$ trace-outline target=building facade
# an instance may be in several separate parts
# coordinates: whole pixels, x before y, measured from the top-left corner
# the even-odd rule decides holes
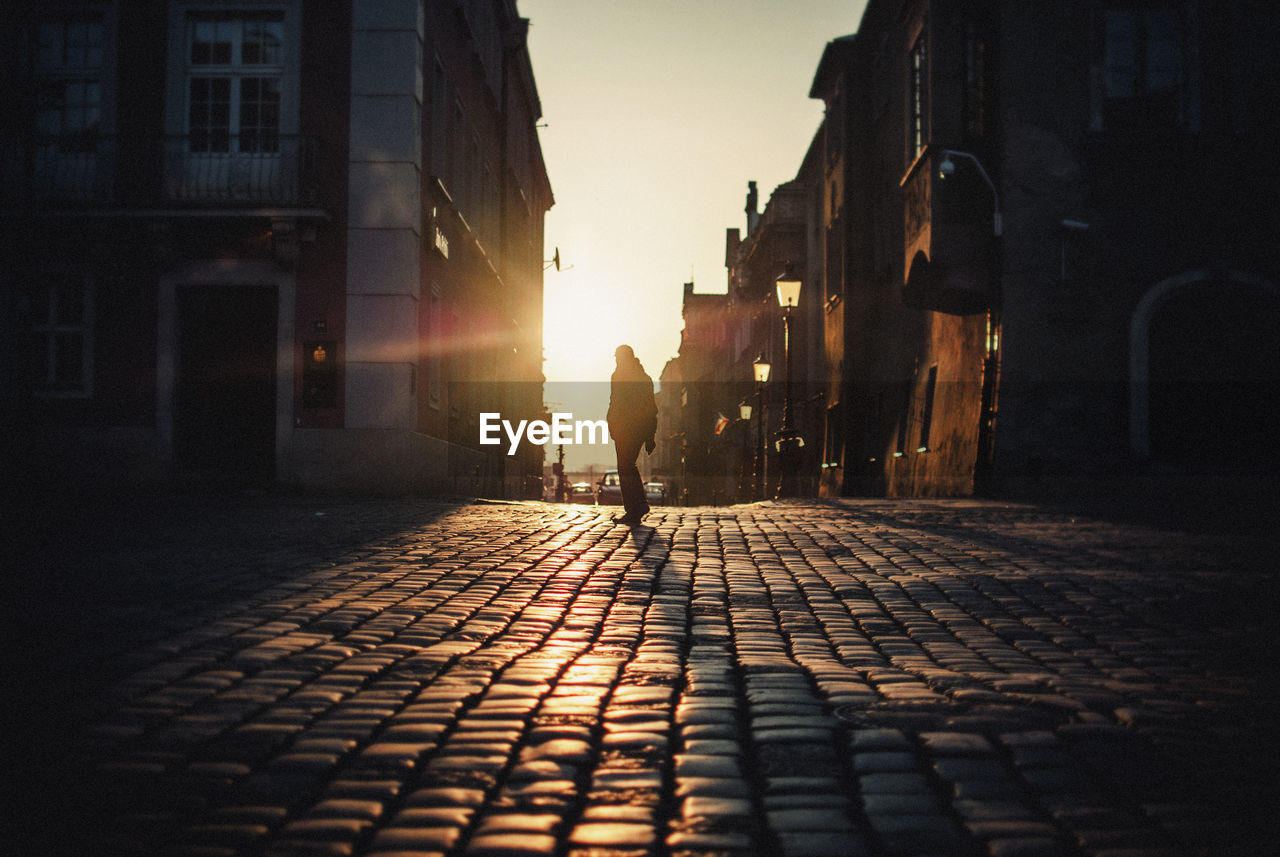
[[[824,353],[813,332],[822,330],[823,278],[821,263],[814,262],[816,196],[821,188],[807,165],[796,179],[774,189],[762,207],[757,183],[749,181],[745,207],[745,228],[727,228],[725,235],[726,292],[695,293],[691,282],[684,285],[682,309],[684,323],[679,353],[663,371],[660,409],[666,409],[668,445],[664,465],[681,487],[679,497],[690,504],[721,504],[817,494],[824,458]],[[799,301],[788,309],[780,305],[777,289],[779,277],[801,282]],[[756,364],[767,363],[768,380],[756,382]],[[778,446],[781,436],[800,439]]]
[[[481,410],[532,419],[541,415],[542,222],[553,201],[535,130],[541,111],[515,0],[387,2],[178,0],[104,1],[8,6],[0,16],[7,109],[0,141],[0,202],[4,347],[0,367],[13,459],[32,475],[80,479],[246,481],[352,491],[447,491],[520,495],[536,489],[541,471],[540,448],[512,457],[478,443]]]
[[[734,501],[735,485],[730,473],[721,415],[726,412],[725,390],[728,377],[725,361],[729,323],[728,300],[726,294],[696,293],[692,281],[683,285],[682,309],[683,327],[678,355],[664,367],[660,387],[660,430],[666,432],[667,451],[658,450],[661,463],[670,455],[674,496],[684,505],[718,505]]]
[[[1278,189],[1275,158],[1259,157],[1277,128],[1270,104],[1280,72],[1274,50],[1280,15],[1268,4],[1206,0],[1195,2],[986,3],[963,0],[870,1],[858,32],[828,44],[810,92],[827,106],[822,130],[823,228],[840,236],[820,258],[827,272],[824,328],[828,414],[823,493],[916,496],[1051,490],[1162,470],[1274,469],[1278,457],[1264,438],[1276,416],[1280,374],[1280,276],[1270,212]]]
[[[750,181],[746,207],[746,230],[730,229],[726,231],[726,260],[731,331],[725,362],[732,383],[725,406],[736,410],[738,400],[752,404],[751,426],[745,427],[744,439],[753,449],[752,461],[762,462],[754,476],[754,499],[815,494],[822,457],[823,426],[822,353],[813,333],[821,329],[822,271],[811,251],[814,195],[818,186],[804,168],[797,178],[775,188],[759,212],[756,183]],[[785,275],[801,283],[798,303],[789,309],[780,306],[776,281]],[[803,442],[785,468],[776,441],[784,429],[799,435]],[[762,386],[755,383],[754,365],[758,359],[769,364],[769,378]]]

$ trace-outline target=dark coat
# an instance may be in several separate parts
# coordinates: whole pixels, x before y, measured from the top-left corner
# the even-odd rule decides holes
[[[615,439],[649,442],[654,440],[657,424],[657,409],[652,380],[644,370],[639,360],[633,359],[620,365],[611,377],[611,396],[607,419],[611,437]]]

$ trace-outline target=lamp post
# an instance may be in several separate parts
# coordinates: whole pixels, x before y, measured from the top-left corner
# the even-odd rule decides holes
[[[758,355],[753,364],[754,379],[756,383],[757,409],[757,440],[754,459],[754,471],[752,485],[752,499],[763,499],[764,491],[764,473],[763,469],[765,458],[764,422],[765,414],[763,403],[763,393],[765,385],[769,380],[771,365],[763,359],[763,355]]]
[[[963,158],[972,162],[978,172],[993,194],[993,232],[995,237],[999,238],[1002,234],[1002,215],[997,188],[981,163],[974,154],[956,150],[946,149],[942,151],[942,159],[938,167],[938,174],[940,179],[945,179],[955,173],[954,158]]]
[[[775,280],[778,303],[783,309],[784,337],[784,348],[786,371],[784,386],[784,408],[781,428],[775,438],[775,445],[781,460],[778,496],[795,496],[797,492],[795,483],[799,451],[804,445],[803,437],[794,429],[792,422],[792,377],[790,344],[790,317],[793,307],[798,304],[802,283],[791,271],[789,264],[786,271]]]
[[[739,404],[739,415],[738,430],[735,437],[738,446],[737,463],[737,492],[738,502],[750,501],[752,492],[751,460],[748,455],[749,451],[754,456],[750,434],[750,421],[754,409],[750,401],[744,400]]]

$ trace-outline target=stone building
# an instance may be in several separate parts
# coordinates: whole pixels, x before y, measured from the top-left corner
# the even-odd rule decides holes
[[[725,360],[732,388],[726,390],[726,406],[736,411],[739,400],[754,405],[746,436],[752,447],[761,446],[762,467],[755,484],[755,497],[814,494],[822,457],[823,430],[821,381],[824,355],[813,334],[821,328],[822,284],[820,267],[814,265],[808,236],[816,220],[812,207],[815,184],[804,169],[796,179],[776,187],[760,212],[755,182],[750,182],[746,208],[747,224],[745,234],[734,228],[726,230],[726,257],[731,335]],[[790,401],[790,426],[804,441],[794,465],[801,478],[784,490],[781,478],[783,469],[776,442]],[[779,277],[790,276],[802,283],[798,304],[790,311],[790,369],[788,374],[788,347],[785,341],[784,308],[780,306],[776,288]],[[753,365],[760,357],[770,365],[770,378],[761,390],[755,387]]]
[[[1267,441],[1280,392],[1280,282],[1271,212],[1278,189],[1276,159],[1265,155],[1275,137],[1278,12],[1272,4],[1210,0],[1198,2],[972,2],[968,0],[870,0],[857,34],[827,44],[810,96],[824,100],[827,114],[814,146],[821,149],[823,229],[837,236],[809,266],[823,265],[828,424],[823,491],[830,494],[963,495],[978,491],[1054,490],[1164,472],[1274,468],[1278,455]]]
[[[664,367],[660,387],[660,431],[665,432],[666,451],[658,454],[672,458],[668,464],[679,501],[687,505],[718,504],[734,500],[735,489],[717,423],[728,407],[725,392],[729,379],[726,361],[729,324],[728,297],[724,294],[696,293],[692,281],[683,285],[682,314],[684,322],[678,354]]]
[[[0,375],[10,453],[28,476],[141,480],[246,481],[354,491],[449,491],[521,495],[537,489],[543,450],[532,447],[513,457],[479,443],[478,414],[491,410],[516,419],[542,416],[541,331],[543,218],[553,201],[536,133],[540,107],[525,39],[527,28],[513,0],[264,0],[247,4],[228,0],[53,0],[39,4],[6,4],[0,17],[6,119],[0,131],[0,294],[4,309]]]

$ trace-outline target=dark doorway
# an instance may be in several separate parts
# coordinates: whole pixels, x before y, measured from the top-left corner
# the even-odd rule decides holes
[[[273,287],[219,286],[180,288],[178,295],[178,345],[174,437],[177,468],[181,476],[225,482],[271,482],[275,466],[277,290]]]
[[[1150,330],[1150,441],[1155,460],[1192,465],[1228,465],[1244,467],[1276,462],[1275,433],[1280,392],[1280,350],[1275,333],[1280,327],[1280,298],[1260,288],[1222,279],[1189,285],[1176,291],[1153,317]]]

